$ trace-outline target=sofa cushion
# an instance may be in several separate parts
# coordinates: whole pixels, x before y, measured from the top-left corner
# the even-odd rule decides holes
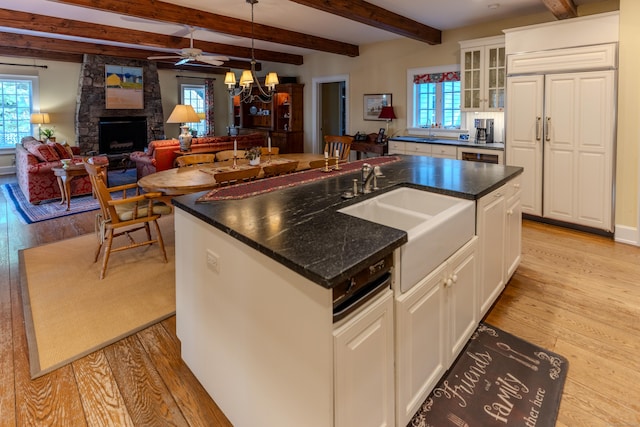
[[[28,151],[41,161],[46,162],[51,162],[56,161],[61,159],[55,149],[51,146],[47,144],[41,144],[34,145],[30,145],[27,149]]]

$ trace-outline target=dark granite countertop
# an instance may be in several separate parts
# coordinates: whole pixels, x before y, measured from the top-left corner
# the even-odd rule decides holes
[[[243,199],[196,203],[197,199],[205,193],[197,193],[173,198],[174,205],[241,241],[323,287],[331,288],[407,242],[407,232],[370,222],[337,212],[341,208],[400,186],[406,186],[474,200],[487,194],[522,172],[522,168],[509,166],[418,156],[397,156],[403,160],[382,166],[384,177],[378,178],[379,191],[345,200],[341,193],[351,189],[353,179],[361,177],[359,172],[329,178]]]
[[[390,141],[396,141],[416,143],[423,143],[458,146],[495,150],[504,150],[504,143],[487,143],[483,144],[474,142],[473,139],[466,141],[451,139],[431,139],[427,137],[409,136],[398,136],[389,138]]]

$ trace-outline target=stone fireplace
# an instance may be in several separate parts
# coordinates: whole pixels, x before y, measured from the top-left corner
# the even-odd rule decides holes
[[[144,150],[150,140],[163,139],[164,131],[163,114],[160,87],[156,63],[149,61],[94,55],[84,55],[79,84],[76,109],[76,142],[82,153],[120,154]],[[143,82],[144,98],[143,109],[106,109],[105,65],[117,65],[143,68]]]

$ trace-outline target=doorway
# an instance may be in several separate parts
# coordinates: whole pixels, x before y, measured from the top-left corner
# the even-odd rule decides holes
[[[324,135],[344,135],[348,133],[347,125],[348,121],[348,76],[342,75],[314,79],[313,90],[313,103],[316,112],[313,123],[313,143],[312,152],[317,153],[322,153],[324,149]]]

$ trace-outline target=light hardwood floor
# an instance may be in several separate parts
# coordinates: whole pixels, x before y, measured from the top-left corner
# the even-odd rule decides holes
[[[640,248],[616,243],[607,238],[537,223],[525,221],[523,233],[523,257],[521,265],[486,319],[491,324],[567,357],[570,364],[557,426],[640,426]],[[21,224],[9,204],[0,193],[0,426],[47,426],[154,425],[227,426],[231,425],[180,359],[174,317],[33,381],[29,377],[28,353],[23,324],[23,311],[19,281],[18,250],[91,232],[94,212],[30,225]],[[0,177],[0,184],[15,180],[15,177]],[[74,260],[64,260],[64,254],[52,254],[71,264]]]

